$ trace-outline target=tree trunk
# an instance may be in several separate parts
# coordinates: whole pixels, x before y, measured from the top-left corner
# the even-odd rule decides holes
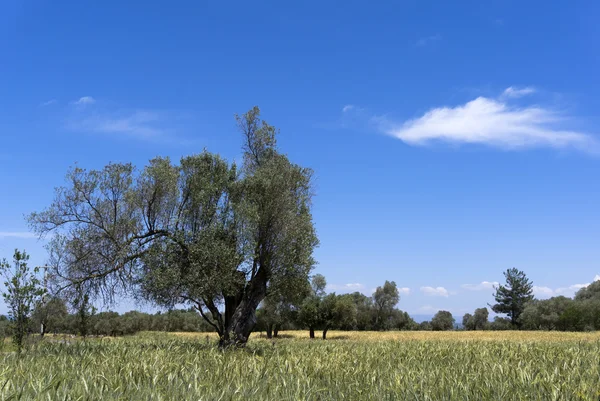
[[[278,336],[278,331],[279,331],[277,327],[278,326],[274,326],[273,335],[273,337],[277,338]]]
[[[272,332],[272,327],[269,323],[266,327],[266,334],[268,339],[271,339],[273,337]]]
[[[326,340],[326,336],[328,329],[324,329],[322,335],[322,339],[325,340]]]
[[[314,328],[310,327],[309,330],[309,334],[311,339],[314,339],[315,337],[315,335]]]
[[[267,276],[266,269],[261,266],[255,276],[247,285],[239,303],[233,312],[219,343],[221,347],[226,347],[231,345],[244,346],[256,324],[256,310],[261,301],[265,298],[267,287]],[[231,311],[225,311],[226,317]]]

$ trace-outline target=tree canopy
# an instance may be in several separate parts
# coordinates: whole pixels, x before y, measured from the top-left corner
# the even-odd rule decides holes
[[[533,294],[533,285],[524,272],[512,267],[504,272],[504,276],[506,281],[506,285],[499,285],[496,289],[495,298],[496,304],[492,306],[492,310],[497,313],[507,314],[510,319],[512,324],[517,327],[522,326],[519,317],[525,308],[526,304],[534,299]]]
[[[53,203],[41,212],[32,214],[29,219],[32,228],[40,235],[55,233],[49,244],[54,290],[89,294],[110,302],[117,293],[129,292],[164,306],[186,303],[194,306],[219,334],[223,343],[245,343],[256,322],[255,310],[268,293],[281,293],[305,284],[315,263],[312,254],[318,243],[311,215],[312,171],[291,162],[276,147],[277,129],[260,119],[260,110],[256,107],[236,119],[243,136],[244,163],[240,170],[217,155],[205,151],[199,154],[183,157],[177,166],[168,158],[154,158],[141,171],[128,163],[112,163],[100,170],[71,169],[67,175],[67,185],[58,188]]]

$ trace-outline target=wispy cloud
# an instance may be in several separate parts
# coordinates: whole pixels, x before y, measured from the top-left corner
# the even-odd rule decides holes
[[[426,145],[438,141],[468,144],[480,144],[508,149],[519,149],[542,146],[556,148],[571,147],[591,152],[597,152],[598,148],[593,137],[585,133],[573,129],[563,128],[569,118],[554,110],[538,106],[516,107],[507,103],[505,95],[497,99],[484,97],[479,97],[462,105],[451,107],[442,107],[431,109],[421,117],[396,124],[386,121],[379,121],[380,127],[387,133],[411,145]],[[514,95],[525,89],[513,89],[508,92]]]
[[[57,101],[56,99],[52,99],[50,100],[49,100],[40,104],[40,106],[44,107],[52,105],[57,103]]]
[[[450,295],[448,291],[448,290],[443,287],[439,287],[423,286],[424,287],[420,287],[421,293],[422,291],[424,295],[429,296],[436,296],[447,297]]]
[[[497,282],[482,281],[481,283],[477,284],[463,284],[461,287],[465,289],[473,291],[492,290],[494,287],[499,285],[499,283]]]
[[[349,105],[345,105],[342,109],[342,112],[345,113],[349,111],[354,109],[355,107],[354,105],[348,104]]]
[[[71,102],[75,105],[79,105],[79,106],[83,105],[87,105],[94,104],[96,101],[93,97],[89,96],[84,96],[73,102]]]
[[[506,88],[503,93],[503,96],[513,98],[517,98],[525,96],[532,94],[536,92],[535,88],[531,87],[518,88],[514,87],[510,87]]]
[[[366,287],[363,284],[359,283],[349,283],[345,284],[335,284],[327,285],[327,289],[331,291],[353,292],[362,290]]]
[[[439,34],[435,34],[427,37],[423,37],[419,39],[415,42],[415,46],[420,47],[428,45],[434,42],[440,41],[443,37]]]
[[[38,236],[33,233],[29,232],[10,232],[0,231],[0,239],[7,238],[14,238],[29,239],[38,238]]]
[[[70,117],[67,123],[67,128],[77,131],[133,137],[138,139],[151,140],[157,140],[169,133],[167,118],[164,113],[144,110],[138,110],[134,111],[129,111],[82,113],[76,113]]]

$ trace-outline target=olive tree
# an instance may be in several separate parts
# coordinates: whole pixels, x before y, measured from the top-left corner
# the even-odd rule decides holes
[[[30,215],[29,222],[39,235],[54,233],[50,248],[52,270],[57,292],[84,287],[85,292],[110,302],[117,294],[131,292],[165,307],[185,303],[197,308],[201,315],[219,333],[221,345],[245,344],[256,322],[256,309],[268,292],[283,292],[307,278],[314,264],[313,250],[318,243],[311,216],[312,172],[290,161],[276,146],[277,129],[260,119],[260,110],[256,107],[236,119],[243,138],[244,163],[241,169],[210,152],[184,157],[177,166],[168,158],[156,158],[140,171],[130,164],[110,164],[101,170],[86,170],[77,167],[69,171],[66,185],[57,189],[54,201],[46,210]]]

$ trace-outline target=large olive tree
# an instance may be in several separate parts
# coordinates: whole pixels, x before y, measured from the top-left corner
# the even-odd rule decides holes
[[[307,280],[314,263],[312,255],[317,241],[310,210],[312,196],[311,171],[293,163],[276,148],[276,129],[261,119],[257,107],[236,118],[244,140],[244,162],[240,170],[217,155],[206,152],[182,158],[178,166],[166,158],[155,158],[141,171],[128,164],[110,164],[101,170],[71,169],[67,175],[67,185],[57,189],[54,201],[45,211],[31,214],[29,221],[37,234],[55,233],[49,246],[55,291],[85,292],[111,302],[117,294],[128,291],[161,305],[170,306],[181,303],[193,304],[219,334],[222,344],[245,344],[256,322],[256,308],[269,292],[282,292]]]

